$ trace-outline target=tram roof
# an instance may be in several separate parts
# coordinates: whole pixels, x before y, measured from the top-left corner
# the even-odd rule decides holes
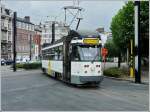
[[[87,37],[96,37],[100,36],[98,33],[98,32],[90,30],[78,30],[76,31],[82,38]]]
[[[78,36],[78,40],[79,39],[90,37],[100,37],[99,33],[95,31],[87,30],[76,30],[78,31],[74,31],[75,34],[76,32]],[[60,39],[56,41],[52,44],[50,44],[44,47],[47,47],[61,42],[67,37],[65,36]],[[75,35],[75,37],[76,37],[76,36]],[[100,39],[101,41],[101,38]],[[73,38],[73,40],[74,40],[74,39]]]

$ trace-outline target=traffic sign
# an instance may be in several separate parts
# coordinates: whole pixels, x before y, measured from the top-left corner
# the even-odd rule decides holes
[[[102,48],[102,53],[101,51],[102,55],[102,56],[106,56],[108,53],[108,49],[104,48]]]

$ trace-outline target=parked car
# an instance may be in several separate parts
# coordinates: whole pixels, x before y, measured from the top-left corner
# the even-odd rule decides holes
[[[5,59],[1,59],[1,65],[5,65],[6,64],[6,60]]]
[[[23,59],[16,59],[16,63],[21,64],[19,63],[23,63],[22,60]]]
[[[30,62],[29,61],[29,60],[25,58],[21,59],[16,59],[16,63],[21,63],[19,64],[24,63]]]
[[[13,64],[13,60],[7,60],[5,61],[6,65],[10,65]]]

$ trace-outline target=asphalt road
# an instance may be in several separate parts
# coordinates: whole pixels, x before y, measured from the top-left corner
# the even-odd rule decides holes
[[[67,111],[79,111],[77,110],[86,111],[125,111],[123,110],[130,111],[148,111],[149,104],[148,97],[148,85],[141,84],[137,84],[126,81],[120,81],[108,78],[105,78],[99,87],[83,87],[81,88],[68,85],[57,80],[55,80],[48,76],[41,74],[43,73],[39,70],[29,71],[19,71],[15,73],[9,70],[3,70],[2,73],[2,110],[5,111],[60,111],[58,110]]]

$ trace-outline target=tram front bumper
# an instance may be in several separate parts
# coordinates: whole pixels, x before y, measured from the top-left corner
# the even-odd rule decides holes
[[[103,76],[79,76],[80,81],[83,82],[101,82],[103,80]]]
[[[78,84],[92,83],[95,82],[95,83],[99,83],[103,80],[103,76],[82,76],[72,75],[71,78],[71,83]]]

